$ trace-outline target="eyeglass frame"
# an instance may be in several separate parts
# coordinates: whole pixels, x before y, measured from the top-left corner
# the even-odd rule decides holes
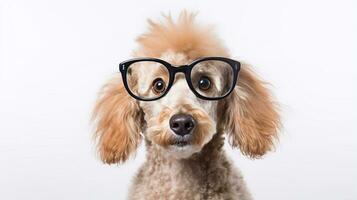
[[[183,65],[175,66],[163,60],[156,58],[145,57],[143,58],[135,58],[124,61],[119,64],[119,71],[121,72],[123,83],[128,93],[134,98],[141,101],[154,101],[159,99],[163,97],[168,93],[172,86],[175,80],[176,73],[184,73],[186,81],[191,91],[199,98],[205,100],[219,100],[224,98],[231,94],[235,87],[241,67],[241,62],[229,58],[223,57],[203,57],[195,60],[187,65]],[[149,99],[140,98],[133,93],[130,89],[127,82],[127,72],[130,66],[131,65],[138,62],[146,62],[144,61],[156,62],[161,64],[166,67],[169,73],[169,78],[167,86],[164,93],[160,96]],[[211,60],[220,61],[227,63],[232,67],[233,71],[233,83],[231,87],[228,92],[224,95],[220,97],[206,97],[197,92],[192,83],[191,74],[193,67],[199,63],[207,60]]]

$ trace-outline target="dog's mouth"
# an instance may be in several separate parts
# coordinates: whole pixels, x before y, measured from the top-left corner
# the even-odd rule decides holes
[[[191,144],[190,142],[192,138],[192,136],[188,135],[181,137],[177,137],[173,140],[171,144],[172,146],[181,147],[189,146]]]
[[[183,147],[189,145],[189,142],[187,141],[175,141],[173,145],[179,147]]]

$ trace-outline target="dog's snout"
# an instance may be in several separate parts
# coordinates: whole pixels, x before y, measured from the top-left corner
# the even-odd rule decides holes
[[[191,133],[191,132],[195,126],[195,121],[191,115],[185,114],[176,114],[172,116],[169,123],[170,123],[170,127],[173,132],[178,135],[183,136],[188,134]]]

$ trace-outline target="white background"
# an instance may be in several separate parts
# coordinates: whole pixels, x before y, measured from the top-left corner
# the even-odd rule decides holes
[[[357,132],[356,93],[357,77],[356,4],[351,1],[274,0],[270,1],[136,1],[86,1],[82,0],[40,1],[1,0],[0,22],[0,199],[50,199],[54,200],[71,199],[125,199],[130,180],[146,156],[142,146],[135,158],[121,166],[103,165],[96,156],[91,138],[92,127],[89,122],[91,111],[99,88],[115,72],[120,61],[130,58],[131,52],[135,47],[134,37],[146,30],[146,18],[160,19],[160,12],[171,12],[174,17],[184,8],[199,11],[198,20],[203,23],[215,25],[219,34],[235,58],[251,63],[262,77],[271,83],[273,91],[281,104],[284,128],[280,142],[275,153],[271,153],[261,160],[249,160],[227,146],[228,154],[242,171],[255,199],[299,200],[303,199],[348,200],[357,199],[357,152],[356,137]]]

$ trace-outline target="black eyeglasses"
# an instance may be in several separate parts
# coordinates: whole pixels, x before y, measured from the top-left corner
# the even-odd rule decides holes
[[[119,69],[122,75],[123,82],[126,89],[131,96],[138,100],[145,101],[153,101],[163,97],[167,94],[175,81],[175,77],[176,73],[181,72],[185,75],[186,82],[193,93],[198,97],[205,100],[218,100],[226,97],[232,92],[236,84],[241,64],[239,62],[228,58],[220,57],[205,57],[194,61],[188,65],[174,66],[167,62],[156,58],[137,58],[125,61],[119,64]]]

